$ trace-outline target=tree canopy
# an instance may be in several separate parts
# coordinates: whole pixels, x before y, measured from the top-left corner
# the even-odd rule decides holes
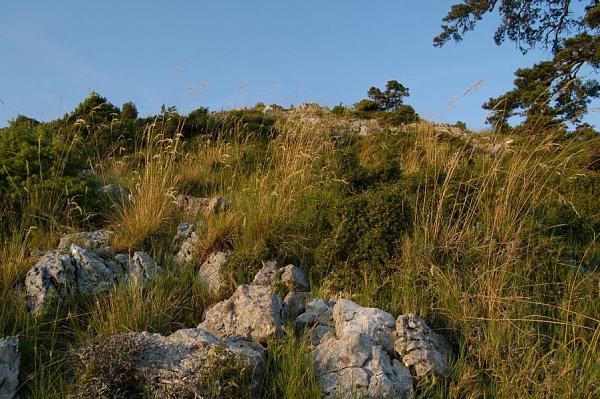
[[[531,118],[542,116],[549,120],[579,122],[585,114],[592,99],[600,97],[600,82],[582,75],[591,68],[595,72],[600,66],[600,39],[598,35],[600,26],[600,2],[596,0],[466,0],[452,6],[444,19],[441,32],[434,40],[434,45],[441,46],[451,40],[460,42],[466,33],[475,29],[476,25],[487,14],[497,11],[501,17],[501,23],[494,35],[495,43],[500,45],[507,39],[515,43],[522,53],[539,46],[551,51],[552,59],[516,71],[515,87],[506,93],[485,103],[482,107],[491,111],[490,123],[504,123],[509,118],[516,115]]]

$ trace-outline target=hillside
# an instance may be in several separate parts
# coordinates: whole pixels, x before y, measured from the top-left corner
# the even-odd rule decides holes
[[[0,131],[0,398],[12,396],[11,387],[20,398],[178,397],[321,398],[326,391],[331,397],[458,398],[600,398],[600,242],[600,136],[590,129],[569,133],[530,123],[516,132],[469,132],[465,126],[438,125],[418,118],[413,109],[394,112],[329,109],[312,104],[290,109],[260,104],[251,109],[213,112],[201,108],[185,116],[168,107],[155,117],[139,118],[133,104],[117,108],[95,93],[62,119],[43,123],[21,116]]]

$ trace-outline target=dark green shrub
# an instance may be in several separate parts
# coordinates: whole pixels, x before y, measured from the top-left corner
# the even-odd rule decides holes
[[[376,272],[381,269],[385,262],[398,256],[400,252],[398,243],[402,236],[410,230],[412,225],[412,210],[409,204],[405,199],[403,188],[397,184],[391,184],[380,188],[346,198],[331,208],[329,216],[331,231],[329,235],[317,249],[315,256],[317,267],[323,276],[333,270],[340,272],[348,277],[360,275],[362,271]]]
[[[82,172],[86,165],[84,156],[78,143],[66,143],[53,136],[51,130],[44,125],[39,125],[33,128],[26,124],[19,124],[0,130],[0,199],[3,205],[9,205],[13,214],[19,215],[25,203],[33,198],[43,198],[45,211],[49,211],[49,201],[66,204],[70,201],[74,201],[84,208],[94,207],[94,197],[92,193],[95,183],[90,177],[86,177]]]

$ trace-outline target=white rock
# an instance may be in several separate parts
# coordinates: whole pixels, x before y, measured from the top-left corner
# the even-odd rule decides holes
[[[384,349],[377,345],[373,345],[373,341],[362,333],[346,334],[342,339],[337,339],[332,335],[327,336],[320,345],[312,351],[312,358],[314,363],[316,374],[320,381],[322,390],[325,397],[349,399],[359,397],[368,398],[413,399],[414,395],[411,374],[399,361],[390,359]]]
[[[404,364],[415,372],[416,376],[421,377],[432,371],[443,377],[447,377],[451,374],[448,362],[451,354],[450,347],[444,338],[432,331],[430,327],[418,316],[413,314],[408,314],[399,316],[396,322],[396,332],[397,338],[394,344],[394,349]]]
[[[228,253],[219,251],[212,253],[200,267],[199,272],[199,279],[207,286],[208,290],[211,295],[217,295],[221,287],[221,280],[220,273],[222,268],[225,264],[227,259]]]
[[[264,349],[259,344],[236,338],[221,340],[204,329],[182,329],[166,337],[157,334],[141,333],[134,333],[128,334],[143,343],[143,349],[140,355],[135,359],[135,367],[143,383],[158,387],[157,398],[162,393],[167,397],[210,397],[210,390],[222,382],[213,378],[216,368],[226,367],[230,368],[239,367],[240,372],[244,370],[250,374],[250,397],[255,398],[259,397],[266,368]],[[237,375],[230,375],[234,380],[229,382],[240,383],[236,379]]]
[[[34,266],[30,269],[26,275],[25,281],[26,303],[29,310],[36,312],[42,308],[44,304],[54,298],[58,298],[75,294],[76,289],[75,276],[75,266],[70,255],[63,254],[58,251],[49,251],[43,254]]]
[[[104,230],[97,230],[99,231],[83,232],[62,235],[58,247],[58,251],[67,252],[70,250],[72,244],[75,244],[80,247],[95,251],[105,252],[110,250],[110,240],[114,234],[112,231]]]
[[[283,285],[290,291],[308,291],[309,285],[306,277],[303,271],[299,268],[293,265],[289,265],[279,270],[280,274],[280,280]]]
[[[272,293],[269,287],[249,285],[241,285],[230,298],[214,305],[206,311],[204,321],[197,327],[206,329],[220,338],[239,336],[266,344],[269,340],[285,336],[285,332],[282,326],[282,301],[280,296]]]
[[[336,337],[341,338],[349,334],[361,333],[378,345],[382,346],[388,353],[393,353],[395,321],[392,315],[380,309],[363,307],[347,299],[342,299],[337,301],[333,309],[333,316],[335,323]]]
[[[278,273],[277,265],[276,261],[272,260],[273,261],[263,261],[261,270],[256,274],[253,280],[252,285],[256,285],[260,286],[269,287],[273,286],[278,280]]]
[[[10,336],[0,340],[0,399],[12,399],[15,395],[18,384],[18,380],[20,361],[20,354],[19,352],[18,337]]]

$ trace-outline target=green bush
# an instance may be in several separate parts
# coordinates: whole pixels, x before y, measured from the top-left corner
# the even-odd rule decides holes
[[[51,129],[44,125],[39,125],[35,127],[25,124],[17,124],[4,129],[0,129],[0,200],[4,205],[8,205],[13,213],[19,215],[29,199],[43,197],[45,210],[49,210],[47,201],[54,199],[56,203],[66,203],[73,200],[81,206],[93,205],[95,196],[90,194],[95,185],[92,178],[84,176],[82,172],[86,165],[85,160],[78,143],[66,143],[57,138],[53,137]]]
[[[411,230],[413,217],[411,207],[405,199],[403,187],[398,184],[391,184],[348,197],[331,208],[329,218],[331,229],[330,234],[316,250],[315,259],[317,269],[323,277],[334,270],[346,278],[362,274],[363,271],[371,272],[380,272],[386,261],[393,259],[399,255],[400,247],[398,243],[402,236]]]

